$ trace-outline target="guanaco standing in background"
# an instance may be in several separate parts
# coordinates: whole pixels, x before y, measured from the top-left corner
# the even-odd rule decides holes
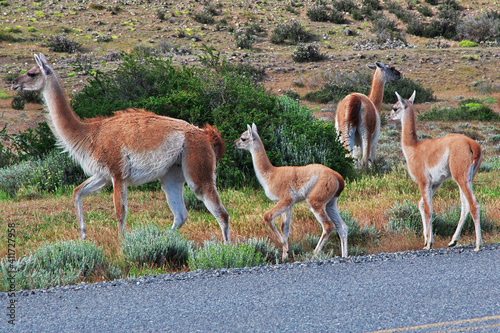
[[[372,80],[370,92],[368,96],[360,93],[351,93],[339,102],[336,112],[335,121],[336,130],[341,133],[341,140],[349,151],[351,156],[357,159],[357,167],[367,167],[369,162],[374,163],[375,155],[380,129],[380,109],[382,105],[385,84],[387,80],[399,80],[402,74],[392,66],[378,62],[374,65],[367,65],[367,67],[375,71]]]

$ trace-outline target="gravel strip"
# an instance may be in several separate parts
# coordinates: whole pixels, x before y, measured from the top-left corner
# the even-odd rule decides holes
[[[120,285],[135,285],[146,284],[161,281],[170,281],[194,279],[203,279],[227,276],[235,276],[245,274],[260,274],[271,271],[299,269],[329,265],[371,263],[385,261],[413,259],[413,258],[474,252],[474,245],[460,246],[450,248],[443,248],[428,250],[415,250],[391,253],[383,253],[371,255],[359,256],[354,256],[346,258],[336,257],[325,260],[289,263],[274,265],[238,268],[229,268],[204,271],[200,270],[180,273],[173,273],[135,278],[119,279],[119,280],[95,283],[82,283],[75,285],[52,287],[34,290],[25,290],[16,292],[16,296],[27,296],[31,295],[66,291],[108,288]],[[489,251],[500,250],[500,243],[484,244],[481,251]],[[0,298],[7,298],[7,292],[0,292]]]

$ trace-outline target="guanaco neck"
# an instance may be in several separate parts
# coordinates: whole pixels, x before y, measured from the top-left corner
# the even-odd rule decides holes
[[[76,113],[73,110],[70,105],[55,73],[52,73],[46,77],[46,84],[42,92],[49,112],[49,118],[52,126],[55,130],[60,138],[66,143],[72,142],[76,135],[77,136],[81,133],[84,127],[83,123]]]
[[[261,183],[261,185],[264,185],[269,177],[270,174],[274,171],[275,167],[271,163],[268,157],[262,141],[259,138],[255,140],[255,144],[251,150],[252,159],[254,167],[257,177]]]
[[[416,128],[416,118],[413,106],[409,105],[403,112],[403,117],[401,122],[402,126],[401,141],[403,149],[414,146],[418,143],[418,140]]]
[[[382,69],[378,68],[377,68],[373,76],[372,80],[371,89],[368,97],[373,103],[376,108],[377,112],[380,112],[380,107],[381,109],[383,99],[384,91],[385,79],[385,75]]]

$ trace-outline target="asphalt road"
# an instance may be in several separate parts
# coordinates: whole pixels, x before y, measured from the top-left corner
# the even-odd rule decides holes
[[[325,262],[299,263],[261,268],[187,273],[58,288],[40,291],[23,292],[16,295],[16,326],[8,324],[6,315],[2,316],[0,331],[39,332],[374,332],[500,332],[500,245],[477,253],[469,250],[426,255],[417,254],[413,255],[365,258],[345,261],[339,258]],[[0,303],[5,315],[9,299],[6,293],[0,293]]]

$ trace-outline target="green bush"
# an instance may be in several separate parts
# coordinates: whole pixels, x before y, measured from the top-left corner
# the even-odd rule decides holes
[[[80,51],[81,45],[77,42],[67,37],[67,34],[63,34],[57,35],[53,35],[49,37],[48,48],[52,51],[57,52],[76,53]]]
[[[422,220],[420,212],[416,203],[412,202],[405,201],[401,205],[398,201],[391,207],[388,215],[389,219],[387,225],[386,223],[385,229],[391,231],[399,233],[410,231],[417,233],[415,234],[422,232]]]
[[[0,190],[12,197],[18,196],[20,190],[25,189],[30,189],[36,192],[53,192],[67,185],[73,185],[83,182],[86,178],[80,166],[65,153],[61,153],[60,150],[54,150],[41,157],[35,156],[29,159],[13,165],[0,169]]]
[[[343,146],[338,142],[336,132],[327,133],[331,129],[322,122],[315,121],[312,116],[307,116],[307,122],[297,118],[297,114],[308,114],[312,112],[289,98],[272,95],[250,75],[234,75],[240,70],[249,70],[228,64],[220,59],[220,55],[208,52],[207,56],[201,59],[203,64],[210,69],[184,66],[179,68],[173,65],[171,59],[165,60],[153,57],[140,58],[134,55],[123,55],[123,61],[115,71],[107,74],[96,72],[89,82],[72,100],[72,106],[82,118],[111,115],[113,111],[133,107],[143,108],[158,114],[183,119],[196,125],[213,124],[220,130],[225,142],[234,142],[246,128],[246,124],[256,123],[263,142],[266,148],[272,145],[274,128],[279,124],[298,135],[304,134],[313,147],[322,141],[330,142],[331,146],[328,160],[332,163],[327,165],[345,176],[352,170],[352,165],[344,156]],[[243,154],[228,143],[226,154],[219,163],[217,181],[219,187],[239,187],[245,185],[257,185],[250,154]],[[284,163],[275,152],[268,150],[268,154],[272,163],[279,165]],[[318,130],[326,135],[324,140],[317,134]]]
[[[201,11],[194,13],[193,18],[196,22],[203,24],[214,24],[215,22],[215,20],[212,13],[209,11],[205,9],[201,10]]]
[[[85,241],[76,241],[70,240],[44,245],[36,250],[33,254],[24,257],[16,261],[9,261],[6,257],[1,260],[0,264],[1,280],[4,290],[9,290],[9,272],[13,268],[17,271],[15,275],[15,284],[18,289],[28,289],[45,288],[51,286],[73,284],[95,272],[101,272],[105,273],[108,266],[107,260],[101,248],[91,242]]]
[[[476,43],[468,40],[463,40],[459,42],[459,46],[462,47],[476,47],[480,45]]]
[[[190,251],[192,246],[190,242],[182,237],[178,232],[170,230],[166,231],[156,226],[147,225],[139,227],[130,232],[125,233],[120,244],[121,249],[125,257],[130,261],[142,266],[145,264],[162,266],[166,264],[175,267],[182,267],[187,263]]]
[[[281,254],[274,244],[267,238],[252,238],[245,241],[246,244],[253,248],[256,253],[261,253],[262,257],[262,263],[273,264],[278,264],[281,258]]]
[[[256,247],[249,244],[223,244],[212,241],[204,241],[204,247],[195,251],[191,251],[188,262],[189,269],[193,271],[198,269],[205,270],[225,268],[231,268],[252,267],[266,264],[266,259],[263,257],[261,252],[256,252]]]
[[[500,116],[489,107],[481,103],[481,101],[474,99],[467,99],[460,102],[458,108],[447,107],[441,108],[434,107],[430,110],[419,115],[417,120],[432,121],[449,121],[468,120],[491,121],[496,121],[500,120]]]
[[[306,14],[309,19],[314,22],[329,22],[337,24],[341,24],[345,21],[343,13],[334,7],[330,9],[323,5],[316,5],[309,8]]]
[[[296,62],[312,62],[319,61],[324,59],[324,55],[320,53],[319,48],[317,45],[313,44],[301,44],[297,46],[297,48],[293,51],[292,55],[292,59]]]
[[[246,28],[248,29],[238,29],[234,34],[237,47],[243,49],[251,49],[253,44],[255,43],[255,37],[252,29]]]
[[[287,40],[289,44],[294,44],[307,42],[313,38],[313,36],[310,32],[306,31],[304,27],[297,20],[293,20],[285,23],[280,23],[273,31],[270,38],[270,41],[275,44],[284,44]]]
[[[334,78],[325,84],[323,88],[317,91],[310,92],[305,94],[304,99],[310,101],[321,103],[338,102],[351,93],[356,92],[368,95],[370,91],[371,83],[373,72],[366,69],[360,71],[350,72],[336,72]],[[395,103],[395,94],[396,90],[402,96],[410,96],[416,90],[416,103],[421,103],[434,100],[433,92],[432,88],[425,88],[420,84],[408,78],[404,77],[397,81],[387,81],[384,88],[384,92],[383,103]]]
[[[346,12],[350,13],[354,10],[359,9],[353,0],[333,0],[332,3],[333,8],[334,8],[338,11],[342,12]]]
[[[463,20],[461,20],[457,26],[457,38],[462,39],[469,40],[476,43],[498,39],[500,36],[500,15],[498,11],[490,10],[491,11],[484,12],[479,15],[474,17],[470,15],[466,16]]]
[[[415,103],[421,103],[430,102],[435,100],[434,92],[431,87],[426,88],[421,84],[410,79],[411,78],[404,77],[397,81],[387,81],[385,86],[384,93],[384,103],[396,103],[395,92],[397,92],[402,96],[411,96],[412,92],[416,91]]]
[[[406,201],[402,204],[397,203],[391,207],[389,214],[389,221],[385,229],[398,233],[410,231],[420,235],[423,231],[423,226],[420,212],[416,203],[411,203]],[[453,235],[457,227],[461,212],[460,205],[455,205],[445,211],[444,215],[433,214],[432,226],[433,228],[433,234],[443,237],[449,237]],[[489,219],[483,211],[480,211],[481,230],[485,232],[495,232],[497,227],[494,222]],[[474,224],[471,215],[469,214],[464,225],[462,232],[474,232]]]

